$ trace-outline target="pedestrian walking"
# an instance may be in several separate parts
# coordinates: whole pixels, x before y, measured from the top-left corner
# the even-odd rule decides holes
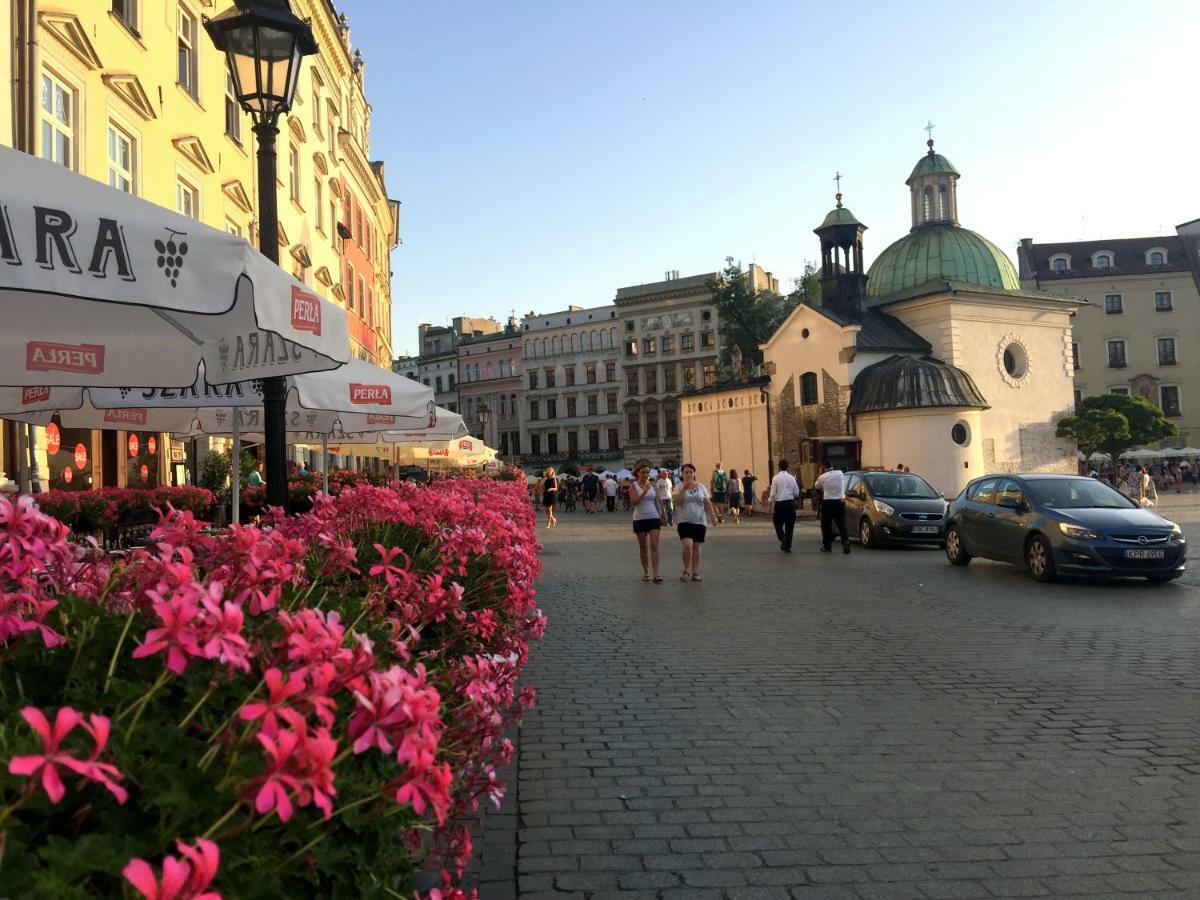
[[[680,581],[702,581],[700,571],[702,546],[705,541],[708,522],[716,526],[716,514],[708,490],[696,480],[695,466],[686,462],[680,470],[681,483],[673,490],[673,498],[678,511],[677,532],[681,542],[683,565]]]
[[[656,486],[649,479],[650,465],[649,460],[639,460],[634,467],[635,481],[629,486],[631,505],[633,509],[633,530],[638,542],[640,559],[643,570],[642,580],[661,584],[659,546],[662,518]]]
[[[723,521],[728,497],[728,477],[720,462],[717,462],[710,478],[710,487],[713,505],[716,510],[718,523]]]
[[[800,487],[788,470],[789,466],[788,460],[780,459],[778,465],[779,470],[772,480],[765,502],[769,506],[773,505],[773,521],[776,534],[783,552],[791,553],[796,517],[796,503],[801,495]]]
[[[831,552],[832,534],[835,524],[840,536],[844,554],[851,553],[845,521],[845,476],[841,470],[832,468],[826,464],[822,464],[820,473],[814,486],[821,491],[822,496],[820,518],[822,541],[821,552]]]
[[[655,485],[658,497],[668,526],[674,525],[673,484],[667,469],[663,468],[658,471],[658,477]]]
[[[607,512],[611,513],[615,511],[617,494],[618,494],[618,484],[614,477],[610,474],[605,480],[603,485],[605,494]]]
[[[743,472],[741,480],[743,490],[742,494],[743,510],[746,516],[752,516],[755,503],[755,498],[754,485],[758,479],[748,469]]]
[[[583,477],[583,502],[585,513],[590,514],[594,513],[598,496],[599,480],[596,474],[589,470]]]
[[[557,522],[554,511],[558,496],[558,480],[553,467],[548,467],[541,484],[542,498],[542,505],[547,517],[547,528],[553,527]]]
[[[742,504],[742,485],[737,470],[731,467],[729,472],[728,483],[729,488],[728,497],[728,509],[730,514],[733,519],[734,524],[740,524],[740,519]]]

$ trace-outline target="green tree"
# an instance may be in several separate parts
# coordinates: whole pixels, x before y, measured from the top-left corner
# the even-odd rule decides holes
[[[812,261],[805,260],[803,274],[798,278],[793,279],[794,290],[787,296],[792,308],[798,304],[803,303],[813,306],[821,306],[821,278],[819,270]]]
[[[719,316],[722,336],[721,363],[736,377],[741,373],[733,371],[734,349],[740,350],[743,371],[763,363],[763,357],[759,345],[767,341],[801,299],[795,292],[785,297],[773,291],[754,288],[739,264],[731,257],[726,257],[726,266],[709,285],[713,295],[713,301]]]
[[[1088,456],[1097,451],[1108,454],[1114,461],[1126,450],[1179,434],[1177,426],[1164,416],[1162,410],[1142,397],[1119,394],[1103,394],[1084,398],[1073,415],[1065,417],[1057,423],[1057,436],[1075,440],[1081,452]]]

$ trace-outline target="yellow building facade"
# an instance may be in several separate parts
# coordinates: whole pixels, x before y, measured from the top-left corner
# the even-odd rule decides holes
[[[0,140],[143,198],[257,242],[258,192],[253,125],[234,100],[225,60],[204,32],[203,19],[224,11],[232,0],[16,0],[0,14],[0,28],[12,89],[0,104],[4,117]],[[279,264],[328,299],[348,308],[352,354],[389,369],[392,357],[390,251],[398,242],[399,204],[388,199],[381,162],[370,159],[370,107],[364,94],[364,60],[350,43],[349,23],[328,0],[291,0],[293,12],[311,22],[320,51],[305,59],[293,111],[279,122],[277,184],[280,231]],[[101,473],[105,451],[94,435],[93,484],[126,484],[125,466]],[[169,459],[163,460],[160,478],[166,478]],[[117,448],[125,447],[125,434],[117,434]]]

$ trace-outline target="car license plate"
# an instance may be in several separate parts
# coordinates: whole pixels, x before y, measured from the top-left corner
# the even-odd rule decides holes
[[[1128,559],[1165,559],[1165,550],[1161,549],[1127,549],[1124,556]]]
[[[940,527],[935,525],[916,525],[911,528],[913,534],[936,534],[940,532]]]

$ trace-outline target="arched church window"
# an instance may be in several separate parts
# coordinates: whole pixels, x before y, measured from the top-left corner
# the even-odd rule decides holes
[[[1111,257],[1105,254],[1101,254],[1096,257],[1095,262],[1095,267],[1098,269],[1108,269],[1111,265]]]
[[[945,183],[939,186],[938,201],[938,218],[944,220],[948,219],[947,208],[947,193]]]
[[[1067,270],[1067,263],[1065,259],[1059,258],[1053,261],[1053,271],[1057,273],[1065,273]]]
[[[818,385],[816,373],[812,372],[801,374],[800,381],[801,405],[807,406],[819,403],[818,394]]]
[[[1163,265],[1164,261],[1163,253],[1159,251],[1154,251],[1149,254],[1149,265],[1156,266]]]
[[[926,187],[923,193],[923,221],[929,222],[932,219],[933,209],[932,188]]]

